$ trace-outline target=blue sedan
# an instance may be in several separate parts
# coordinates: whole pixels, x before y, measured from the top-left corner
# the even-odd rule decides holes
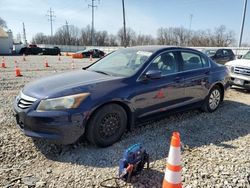
[[[182,110],[188,107],[200,108],[206,112],[211,112],[215,111],[223,100],[225,91],[228,87],[228,72],[226,67],[215,63],[204,54],[194,49],[175,47],[153,46],[144,46],[121,49],[106,56],[90,66],[80,70],[63,73],[39,79],[28,84],[21,90],[14,103],[14,109],[18,127],[28,136],[41,138],[62,144],[70,144],[75,142],[84,135],[93,144],[102,147],[109,146],[118,141],[126,130],[131,130],[136,126],[137,122],[155,116],[160,113],[165,112],[167,113],[174,110]]]

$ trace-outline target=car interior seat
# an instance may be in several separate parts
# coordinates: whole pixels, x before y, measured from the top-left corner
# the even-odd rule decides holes
[[[191,57],[188,61],[191,63],[195,64],[199,64],[200,63],[200,59],[197,57]]]
[[[168,54],[165,54],[161,56],[161,60],[163,64],[162,67],[163,73],[167,74],[168,73],[172,73],[176,72],[176,62],[173,56],[172,56]]]
[[[200,58],[196,57],[192,57],[187,61],[188,62],[184,64],[184,70],[189,70],[199,68],[201,68],[202,65],[200,61]]]

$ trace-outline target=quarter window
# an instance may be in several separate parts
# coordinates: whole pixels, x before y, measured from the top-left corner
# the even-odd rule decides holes
[[[181,52],[182,60],[183,58],[183,63],[182,67],[183,71],[198,69],[202,68],[210,66],[209,65],[209,64],[207,60],[201,56],[197,54],[189,52]]]

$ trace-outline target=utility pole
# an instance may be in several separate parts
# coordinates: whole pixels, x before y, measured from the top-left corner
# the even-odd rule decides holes
[[[49,23],[50,21],[51,31],[51,38],[53,35],[53,21],[55,20],[54,17],[55,19],[54,11],[52,11],[51,7],[49,11],[48,9],[48,14],[46,15],[48,18]]]
[[[189,29],[189,38],[188,45],[190,45],[191,37],[191,30],[193,17],[193,14],[190,14],[190,18]]]
[[[123,14],[123,23],[124,37],[124,47],[126,48],[127,47],[127,43],[126,30],[126,24],[125,13],[125,9],[124,0],[122,0]]]
[[[91,0],[92,2],[91,6],[90,4],[87,6],[92,8],[92,20],[91,35],[91,41],[93,47],[95,43],[94,32],[94,9],[98,6],[95,5],[95,1],[97,0]]]
[[[244,6],[242,20],[241,29],[239,43],[238,47],[240,48],[241,46],[243,33],[245,20],[246,11],[247,5],[247,0],[244,1]]]
[[[191,31],[192,23],[193,18],[193,14],[190,14],[190,18],[189,31]]]
[[[27,46],[26,34],[24,22],[23,23],[23,38],[25,46]]]
[[[66,24],[67,38],[66,45],[69,45],[70,44],[70,40],[69,27],[68,22],[66,20]]]

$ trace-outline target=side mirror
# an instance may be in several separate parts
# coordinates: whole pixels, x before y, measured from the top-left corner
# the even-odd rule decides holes
[[[244,56],[242,55],[238,55],[237,58],[240,59]]]
[[[146,75],[146,78],[151,79],[160,79],[162,77],[161,72],[162,71],[156,70],[150,70],[148,71],[147,71],[145,75]]]

